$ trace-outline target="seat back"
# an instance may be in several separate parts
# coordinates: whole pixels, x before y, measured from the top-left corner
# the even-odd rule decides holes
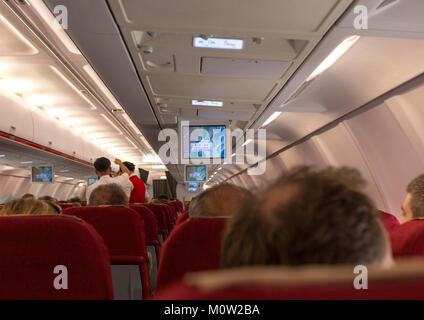
[[[271,266],[249,267],[189,274],[185,279],[160,292],[154,299],[161,300],[309,300],[364,300],[401,299],[424,299],[424,261],[401,262],[391,269],[384,269],[368,266],[367,271],[367,289],[357,283],[355,288],[353,279],[357,276],[354,272],[356,266],[323,266],[289,267]]]
[[[172,283],[182,278],[186,273],[191,272],[212,269],[216,269],[220,267],[220,261],[221,241],[223,230],[228,218],[202,218],[191,219],[177,226],[163,245],[157,278],[156,289],[157,291],[161,290]]]
[[[390,234],[390,238],[392,247],[393,254],[395,257],[404,256],[420,256],[424,255],[424,220],[412,220],[402,224],[394,229]]]
[[[67,208],[74,207],[74,204],[70,203],[59,203],[59,205],[62,209],[63,210]]]
[[[166,237],[167,227],[166,216],[164,211],[161,206],[162,205],[156,204],[143,204],[147,207],[153,212],[155,216],[158,223],[158,232],[164,237]]]
[[[182,215],[178,218],[176,222],[176,226],[177,226],[184,222],[190,218],[189,215],[188,211],[184,211]]]
[[[144,222],[144,231],[146,238],[146,244],[155,244],[159,242],[158,223],[156,218],[153,212],[147,207],[143,205],[131,205],[131,209],[135,210],[140,216]]]
[[[400,224],[399,220],[393,215],[385,212],[383,211],[378,211],[377,213],[385,228],[388,233],[390,233],[396,228],[397,228]]]
[[[113,299],[113,289],[110,264],[107,249],[100,235],[91,225],[76,218],[62,215],[56,216],[19,216],[0,217],[0,299]],[[60,289],[60,285],[66,285],[67,277],[67,289]]]
[[[150,297],[151,292],[149,275],[147,263],[148,256],[146,248],[143,221],[137,212],[129,208],[123,207],[78,207],[68,208],[64,210],[64,214],[76,216],[91,224],[102,236],[109,251],[110,258],[112,265],[139,265],[139,275],[142,282],[142,296],[146,298]],[[118,267],[113,267],[112,270],[114,279],[115,297],[120,298],[136,299],[141,297],[140,287],[130,287],[133,292],[129,297],[120,295],[123,293],[118,291],[116,276],[119,272],[121,281],[124,276],[132,277],[133,271],[121,268],[117,271]],[[122,290],[124,293],[128,290]]]

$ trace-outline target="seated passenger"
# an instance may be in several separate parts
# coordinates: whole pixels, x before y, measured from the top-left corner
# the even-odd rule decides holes
[[[59,213],[59,215],[62,211],[61,207],[57,204],[59,203],[57,199],[47,195],[45,196],[40,197],[37,199],[46,202],[51,208],[55,210],[55,213]]]
[[[123,173],[123,174],[115,177],[111,177],[111,163],[109,159],[102,157],[95,160],[94,165],[96,174],[100,179],[98,181],[90,185],[87,189],[87,199],[90,199],[90,196],[94,189],[102,185],[109,184],[118,184],[124,191],[128,198],[130,197],[131,191],[133,189],[133,185],[129,179],[129,175],[130,173],[128,169],[122,162],[120,159],[115,159],[115,163],[119,165]]]
[[[424,218],[424,173],[411,181],[408,185],[406,190],[407,194],[405,199],[401,207],[403,214],[404,222],[414,219]]]
[[[27,193],[23,195],[22,198],[23,199],[28,199],[26,198],[35,199],[35,196],[33,194]]]
[[[146,201],[146,188],[144,182],[134,173],[135,167],[136,166],[132,163],[127,161],[123,162],[123,163],[128,169],[130,173],[130,180],[133,185],[133,189],[132,189],[129,201],[131,203],[145,203]]]
[[[33,199],[20,199],[12,200],[8,202],[1,208],[0,212],[0,216],[17,215],[50,215],[58,213],[56,209],[45,201]]]
[[[388,266],[392,263],[391,252],[387,236],[378,218],[372,201],[360,191],[365,182],[356,170],[347,168],[336,169],[330,168],[319,171],[313,171],[307,167],[299,167],[288,171],[283,175],[256,199],[252,197],[244,201],[244,205],[227,225],[223,240],[221,264],[224,268],[257,265],[281,265],[294,266],[310,264],[358,264]]]
[[[112,183],[110,184],[105,184],[101,185],[96,188],[91,192],[88,204],[90,206],[112,205],[117,206],[129,206],[128,198],[126,194],[118,184]]]
[[[82,202],[80,198],[78,197],[74,197],[70,199],[66,202],[68,203],[72,203],[75,206],[82,206],[81,202]]]
[[[160,194],[156,200],[160,203],[165,203],[169,201],[169,197],[165,194],[161,194],[161,196]]]
[[[203,192],[192,200],[190,204],[189,213],[189,218],[198,217],[208,217],[231,216],[239,212],[244,202],[253,195],[248,190],[229,184],[221,184],[219,185],[208,189]]]

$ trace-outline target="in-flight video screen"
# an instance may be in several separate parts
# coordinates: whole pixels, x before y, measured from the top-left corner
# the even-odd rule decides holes
[[[100,179],[97,177],[93,178],[89,178],[88,181],[88,185],[90,185],[98,181]]]
[[[31,169],[31,181],[34,183],[52,183],[53,181],[53,167],[51,166],[33,166]]]
[[[201,165],[197,166],[187,166],[185,167],[186,171],[186,181],[202,181],[202,182],[207,180],[207,167],[204,165]]]
[[[189,126],[188,129],[183,129],[184,131],[183,138],[190,143],[187,145],[183,140],[183,153],[185,159],[202,159],[206,158],[209,159],[218,158],[222,159],[225,158],[226,152],[226,127],[224,124],[219,126]]]
[[[200,182],[189,182],[188,185],[189,188],[200,188],[201,184]]]

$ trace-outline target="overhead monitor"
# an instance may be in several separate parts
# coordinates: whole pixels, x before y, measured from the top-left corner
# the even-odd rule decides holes
[[[188,191],[191,192],[197,192],[198,190],[198,188],[188,188]]]
[[[206,182],[207,178],[207,169],[206,165],[186,165],[185,168],[185,180],[188,182]]]
[[[98,181],[100,179],[97,177],[95,178],[89,178],[88,181],[88,186]]]
[[[189,182],[188,184],[188,188],[200,188],[201,184],[200,182]]]
[[[226,130],[226,125],[192,125],[184,126],[183,123],[181,128],[182,132],[182,153],[184,159],[224,159],[226,156],[227,143]]]
[[[53,183],[53,176],[54,178],[53,171],[53,166],[49,165],[50,166],[45,165],[47,166],[32,166],[31,169],[31,182],[34,183]]]
[[[150,172],[141,168],[138,168],[140,176],[140,179],[145,183],[143,184],[147,184],[149,173]]]

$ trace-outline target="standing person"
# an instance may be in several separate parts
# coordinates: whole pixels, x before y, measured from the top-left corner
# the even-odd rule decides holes
[[[90,199],[90,196],[93,190],[97,188],[98,186],[106,184],[111,184],[115,183],[121,187],[129,199],[133,186],[129,178],[130,172],[120,159],[115,159],[115,164],[118,164],[123,173],[121,176],[111,177],[111,164],[110,160],[104,157],[102,157],[95,160],[94,165],[96,174],[99,178],[98,181],[90,185],[87,189],[87,199]]]
[[[133,185],[133,188],[131,192],[130,198],[129,200],[130,204],[135,203],[145,203],[146,201],[146,187],[143,181],[134,173],[135,169],[135,165],[131,162],[125,161],[123,163],[129,171],[130,173],[130,178],[129,178]]]

